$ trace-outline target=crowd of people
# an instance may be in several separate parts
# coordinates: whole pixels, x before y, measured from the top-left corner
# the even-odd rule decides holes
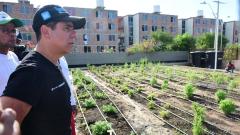
[[[70,74],[67,63],[64,57],[65,54],[69,53],[76,38],[76,29],[80,29],[83,28],[86,22],[85,18],[70,16],[66,10],[57,5],[46,5],[39,9],[34,15],[32,27],[35,33],[37,41],[37,46],[33,49],[32,45],[27,46],[21,46],[21,36],[17,35],[16,28],[24,26],[23,24],[18,18],[13,18],[3,11],[0,12],[0,95],[1,93],[0,102],[0,128],[0,135],[71,135],[75,135],[74,115],[76,110],[76,102],[73,93],[73,87],[71,74]]]

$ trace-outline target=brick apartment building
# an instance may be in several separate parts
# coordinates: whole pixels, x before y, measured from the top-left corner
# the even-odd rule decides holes
[[[240,21],[232,21],[228,22],[225,22],[224,25],[224,33],[225,37],[229,40],[229,43],[234,43],[232,44],[239,43],[240,43]]]
[[[137,13],[133,15],[128,15],[123,17],[124,35],[125,46],[128,47],[132,45],[133,44],[142,42],[144,40],[150,39],[152,31],[153,32],[159,30],[170,33],[172,36],[176,36],[178,33],[177,29],[178,25],[178,16],[174,15],[170,15],[160,14],[160,12],[158,8],[154,8],[154,12],[152,13]]]
[[[105,52],[108,50],[110,50],[114,52],[118,52],[119,51],[118,42],[118,18],[117,11],[115,10],[106,10],[102,7],[98,6],[98,7],[94,9],[86,8],[66,7],[64,7],[71,15],[85,17],[86,19],[86,24],[84,28],[85,29],[79,30],[77,32],[77,41],[73,48],[73,53],[100,53]]]

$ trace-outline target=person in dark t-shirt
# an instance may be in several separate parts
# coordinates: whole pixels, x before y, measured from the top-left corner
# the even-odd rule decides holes
[[[38,43],[36,47],[36,51],[30,52],[22,61],[15,71],[11,74],[6,87],[0,99],[2,109],[11,108],[16,112],[16,120],[19,122],[22,135],[71,135],[70,121],[71,119],[70,91],[66,81],[58,67],[58,59],[70,51],[76,38],[76,34],[75,29],[79,29],[83,28],[86,22],[85,18],[70,16],[62,7],[55,5],[46,5],[38,10],[34,16],[33,21],[33,29],[35,32]]]

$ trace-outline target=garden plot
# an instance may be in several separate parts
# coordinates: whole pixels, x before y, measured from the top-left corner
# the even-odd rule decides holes
[[[184,75],[184,73],[188,74],[185,69],[181,71],[181,67],[170,67],[159,64],[154,64],[143,61],[139,63],[126,64],[122,66],[113,66],[89,67],[90,72],[86,70],[84,73],[93,80],[94,84],[108,96],[116,107],[117,107],[125,118],[125,122],[133,127],[128,130],[132,130],[128,134],[147,134],[151,135],[166,134],[219,134],[234,135],[240,134],[239,105],[239,98],[235,98],[231,95],[239,95],[239,77],[221,73],[212,73],[208,71],[202,75],[200,73],[204,71],[194,73],[190,68],[191,75]],[[209,82],[209,86],[213,84],[213,87],[200,87],[197,83],[198,78],[195,76],[200,76],[202,81]],[[220,84],[211,77],[214,74],[221,76],[224,74],[225,78]],[[77,92],[79,96],[84,95],[84,91],[89,88],[87,85],[81,90]],[[81,119],[83,115],[86,116],[92,114],[88,112],[82,112],[77,119]],[[101,105],[103,104],[112,104],[102,100],[103,103],[97,103]],[[77,123],[77,125],[84,125],[86,127],[83,120],[79,120],[83,123]],[[90,96],[95,94],[89,90]],[[234,82],[230,88],[229,83]],[[114,132],[117,134],[123,134],[120,132]],[[223,90],[219,92],[219,87]],[[79,106],[83,106],[81,102]],[[74,76],[78,76],[76,73]],[[84,121],[86,123],[92,123]]]

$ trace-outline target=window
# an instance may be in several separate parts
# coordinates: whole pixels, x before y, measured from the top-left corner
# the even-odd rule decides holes
[[[3,11],[7,13],[11,13],[12,11],[12,5],[8,4],[4,5],[3,6]]]
[[[22,39],[28,41],[32,40],[32,37],[30,33],[22,33]]]
[[[91,47],[89,46],[84,46],[84,53],[90,53],[91,51]]]
[[[128,17],[128,21],[129,25],[133,25],[133,17]]]
[[[99,29],[100,27],[99,23],[96,23],[96,29]]]
[[[96,23],[96,29],[101,30],[102,30],[102,26],[103,27],[100,23]]]
[[[97,46],[97,52],[99,53],[100,52],[104,52],[104,46]]]
[[[115,41],[115,35],[109,35],[109,41]]]
[[[133,37],[129,37],[129,45],[132,45],[133,43]]]
[[[200,24],[200,19],[196,19],[195,22],[196,24]]]
[[[215,20],[211,20],[211,25],[215,25]]]
[[[85,34],[83,34],[83,41],[85,45],[88,44],[88,36]]]
[[[24,14],[30,13],[29,12],[29,8],[27,6],[23,5],[21,5],[20,8],[20,12]]]
[[[161,28],[162,32],[166,31],[165,30],[165,27],[163,25]]]
[[[157,15],[153,15],[152,18],[152,22],[153,24],[157,24],[158,18],[158,16]]]
[[[174,18],[172,16],[171,18],[171,22],[174,22]]]
[[[96,35],[97,41],[100,41],[100,35],[98,34]]]
[[[152,31],[157,31],[157,26],[152,26]]]
[[[102,16],[102,12],[100,11],[96,11],[96,16],[97,18],[101,18]]]
[[[207,24],[206,25],[208,24],[208,20],[203,20],[203,24]]]
[[[117,17],[117,16],[116,12],[109,11],[108,14],[108,18],[111,19],[116,19]]]
[[[148,26],[146,25],[142,25],[142,31],[148,31]]]
[[[143,21],[147,21],[148,20],[148,16],[149,15],[145,14],[143,16]]]
[[[109,23],[108,26],[109,31],[110,30],[114,30],[115,28],[115,24]]]
[[[114,51],[112,52],[116,52],[116,46],[109,46],[109,49],[112,49]]]

